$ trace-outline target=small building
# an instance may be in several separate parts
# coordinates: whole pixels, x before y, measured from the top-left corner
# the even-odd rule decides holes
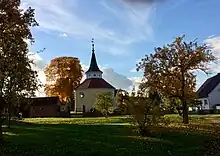
[[[202,101],[201,102],[201,106],[200,109],[205,110],[209,110],[218,109],[220,104],[220,73],[218,73],[218,74],[206,80],[198,90],[197,92],[198,100]]]
[[[115,100],[115,87],[114,87],[105,80],[102,77],[103,72],[100,70],[97,64],[94,47],[94,44],[92,40],[92,53],[90,65],[89,69],[86,72],[86,79],[76,88],[75,97],[75,111],[86,112],[90,112],[93,107],[95,103],[97,93],[106,92],[111,92]],[[113,103],[115,102],[114,100]]]
[[[29,98],[28,101],[29,106],[28,109],[28,116],[31,117],[52,117],[61,116],[59,115],[63,112],[66,112],[66,106],[60,102],[59,97],[38,97],[36,98]]]

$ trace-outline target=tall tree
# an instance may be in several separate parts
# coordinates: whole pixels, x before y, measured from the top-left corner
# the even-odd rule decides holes
[[[28,46],[25,40],[30,40],[32,44],[34,41],[31,32],[30,28],[38,25],[34,17],[34,9],[30,8],[26,10],[20,10],[20,4],[21,4],[20,0],[0,0],[0,103],[1,106],[0,113],[1,120],[0,125],[0,142],[3,142],[2,130],[1,128],[3,119],[2,118],[2,111],[4,108],[8,108],[10,114],[12,108],[18,104],[19,99],[25,97],[34,96],[35,91],[38,87],[37,82],[37,72],[32,69],[33,61],[29,59],[28,52]]]
[[[79,59],[74,57],[59,57],[51,60],[50,64],[46,67],[45,72],[47,81],[45,87],[45,91],[48,96],[59,96],[62,101],[66,102],[68,98],[73,99],[74,93],[75,88],[79,85],[82,78],[82,68]]]
[[[184,41],[184,35],[176,38],[171,44],[166,45],[162,47],[155,48],[155,53],[145,57],[137,66],[137,70],[144,70],[144,77],[147,81],[143,84],[146,88],[150,88],[150,90],[158,92],[169,98],[177,98],[181,101],[181,105],[183,116],[183,123],[188,124],[188,104],[192,102],[196,97],[195,91],[196,81],[196,76],[193,70],[201,70],[207,73],[208,69],[208,63],[216,59],[211,52],[209,48],[205,44],[199,45],[196,40],[188,43]]]

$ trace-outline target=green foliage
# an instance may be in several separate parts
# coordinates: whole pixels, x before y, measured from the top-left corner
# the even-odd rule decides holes
[[[151,92],[148,94],[146,94],[146,91],[142,89],[138,90],[137,97],[135,91],[133,88],[131,95],[128,94],[128,92],[121,90],[118,91],[117,96],[118,107],[121,108],[126,109],[129,114],[131,114],[131,120],[135,128],[141,136],[150,136],[152,127],[153,126],[157,125],[161,120],[161,116],[163,116],[164,108],[165,108],[163,99],[162,98],[159,94],[155,92]]]
[[[162,100],[159,94],[151,91],[148,97],[146,97],[140,94],[137,96],[131,96],[130,99],[129,109],[129,113],[131,113],[134,124],[138,131],[141,136],[150,136],[151,134],[151,130],[152,126],[156,126],[160,121],[163,114]]]
[[[183,111],[182,106],[180,99],[176,98],[171,98],[167,99],[169,98],[166,99],[167,103],[167,108],[168,112],[173,113],[178,113],[180,117],[181,116],[182,118],[182,109]]]
[[[104,93],[99,93],[97,94],[95,103],[94,108],[99,111],[102,112],[102,113],[106,118],[108,115],[113,109],[114,103],[113,105],[114,101],[113,94],[110,92],[102,92]]]
[[[29,40],[32,44],[34,41],[30,29],[30,28],[38,25],[34,17],[34,9],[29,8],[25,11],[20,9],[20,4],[21,4],[20,0],[1,0],[0,3],[0,97],[6,105],[0,108],[9,107],[9,117],[10,119],[11,110],[17,107],[19,101],[24,97],[34,96],[36,89],[37,91],[38,85],[37,76],[37,72],[32,69],[33,61],[29,59],[29,54],[28,45],[25,40]],[[1,108],[0,115],[1,115],[2,110]]]
[[[128,105],[129,93],[127,91],[120,89],[117,91],[116,97],[117,109],[121,115],[129,113],[128,112]]]

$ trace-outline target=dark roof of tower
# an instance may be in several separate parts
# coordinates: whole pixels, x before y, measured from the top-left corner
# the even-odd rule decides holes
[[[90,66],[86,73],[89,72],[103,72],[99,69],[96,59],[94,46],[94,42],[92,39],[92,55],[91,59]]]
[[[84,80],[77,88],[77,89],[81,89],[94,88],[104,88],[115,89],[115,87],[114,87],[106,81],[104,79],[100,78],[91,78]]]
[[[197,94],[198,98],[204,98],[208,97],[208,94],[212,92],[216,86],[220,83],[220,73],[218,73],[218,74],[206,80],[200,88],[198,89]]]

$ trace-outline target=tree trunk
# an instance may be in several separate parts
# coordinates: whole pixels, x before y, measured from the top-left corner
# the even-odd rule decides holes
[[[9,112],[8,123],[8,128],[12,127],[11,126],[11,116]]]
[[[3,119],[1,118],[1,114],[0,114],[0,145],[2,145],[3,144],[3,131],[2,131]],[[0,112],[1,113],[1,112]]]
[[[0,145],[4,144],[3,143],[3,132],[2,127],[4,119],[3,118],[3,111],[5,104],[5,102],[3,98],[2,99],[2,94],[0,91]]]
[[[183,104],[183,122],[184,124],[188,124],[189,123],[188,116],[188,109],[187,104],[184,99]]]
[[[188,124],[188,109],[185,97],[185,80],[184,69],[182,66],[181,73],[182,79],[181,90],[182,94],[181,98],[181,102],[183,111],[182,114],[183,112],[183,122],[184,124]]]
[[[149,129],[145,126],[144,125],[142,122],[140,125],[139,123],[139,127],[138,125],[140,135],[144,137],[148,137],[152,135],[151,134],[150,129]]]
[[[8,120],[8,128],[12,127],[11,126],[11,109],[12,111],[11,107],[11,103],[9,103],[9,107],[8,112],[9,113]]]

